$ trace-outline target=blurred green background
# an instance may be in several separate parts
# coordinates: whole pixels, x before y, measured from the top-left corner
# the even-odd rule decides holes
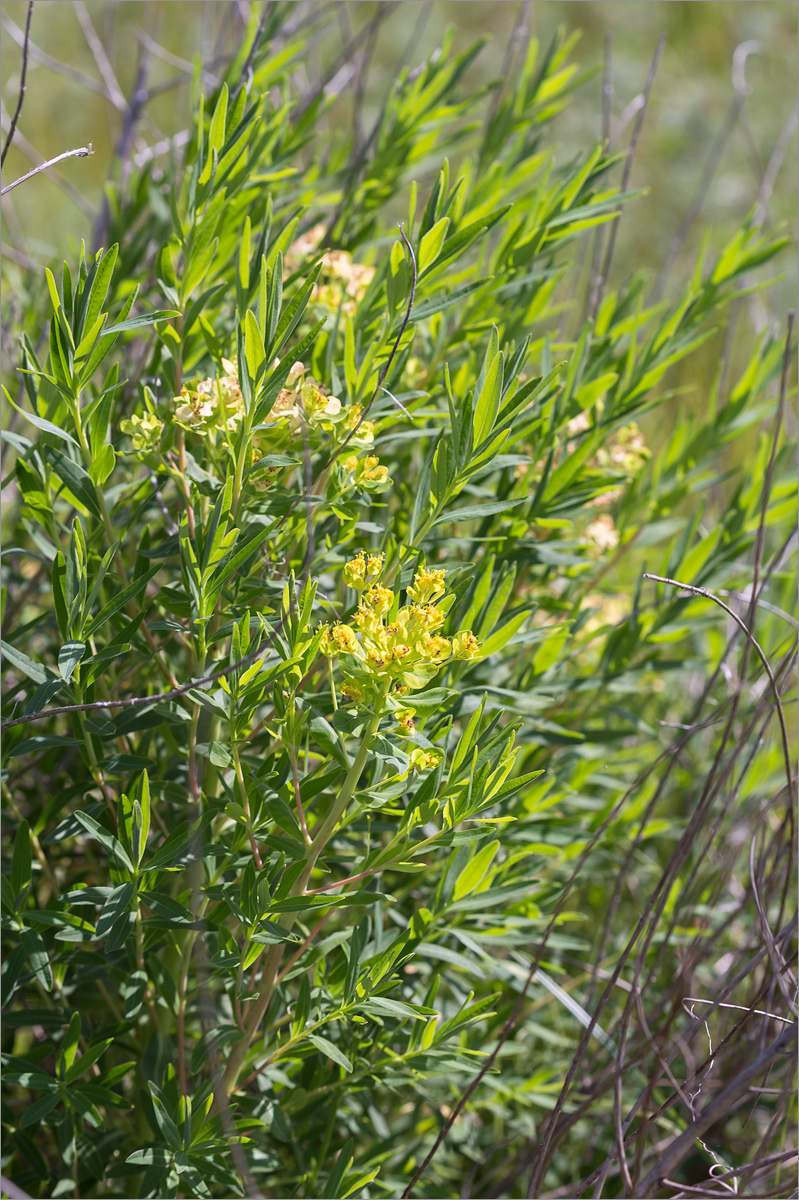
[[[561,159],[571,158],[601,136],[603,65],[608,34],[612,36],[612,135],[625,147],[659,34],[666,38],[633,167],[631,186],[650,190],[630,207],[620,225],[613,275],[617,281],[641,266],[657,272],[698,191],[708,184],[703,204],[672,270],[672,285],[689,276],[702,234],[710,229],[713,249],[718,249],[755,202],[764,181],[778,164],[768,205],[767,226],[784,226],[795,235],[797,208],[797,3],[776,0],[741,3],[724,0],[597,0],[593,2],[546,0],[520,6],[517,0],[410,0],[389,4],[297,0],[288,19],[313,26],[309,52],[296,66],[297,91],[313,89],[347,44],[382,8],[386,15],[372,47],[366,80],[363,126],[367,129],[400,65],[414,66],[435,48],[449,26],[459,47],[483,37],[489,39],[468,80],[477,89],[502,72],[508,40],[520,20],[545,47],[559,25],[583,32],[572,56],[585,69],[594,69],[551,129]],[[29,291],[39,292],[43,264],[74,256],[81,237],[94,246],[93,226],[125,117],[126,103],[141,69],[152,94],[132,135],[133,158],[186,129],[190,110],[192,66],[200,55],[209,69],[241,42],[254,9],[244,0],[77,0],[35,0],[27,94],[3,175],[6,184],[42,159],[93,142],[92,158],[68,160],[10,193],[2,200],[5,350],[10,351],[9,335],[30,310]],[[2,93],[4,130],[16,103],[27,3],[10,0],[2,5]],[[768,321],[782,323],[796,296],[796,256],[784,253],[769,270],[783,279],[763,300],[758,294],[746,300],[746,325],[752,335]],[[346,127],[352,119],[352,97],[345,81],[328,117],[333,126]],[[703,357],[709,379],[719,349],[711,344]]]
[[[601,68],[606,33],[613,34],[613,123],[641,90],[660,32],[667,38],[637,154],[632,183],[652,189],[633,220],[622,224],[619,259],[655,261],[680,223],[733,100],[732,57],[742,42],[760,42],[746,61],[745,78],[749,90],[739,122],[729,138],[704,205],[702,223],[732,227],[756,195],[783,123],[795,109],[797,90],[797,3],[775,0],[743,3],[714,0],[597,0],[593,2],[540,0],[526,10],[531,32],[546,44],[559,24],[583,33],[574,55],[583,66]],[[230,0],[90,0],[83,6],[59,0],[36,0],[30,37],[39,51],[102,85],[102,74],[82,28],[88,16],[124,94],[129,96],[141,54],[149,56],[148,87],[173,84],[149,102],[136,142],[138,149],[180,131],[187,121],[190,77],[185,68],[145,50],[147,38],[187,65],[201,54],[206,62],[226,52],[243,32],[250,5]],[[92,141],[94,158],[60,163],[59,174],[82,196],[85,213],[54,176],[40,177],[3,199],[4,243],[41,261],[61,255],[90,228],[88,209],[97,207],[124,116],[104,96],[32,57],[19,132],[45,158]],[[520,10],[516,0],[406,0],[393,6],[378,35],[368,79],[367,110],[379,103],[409,40],[407,61],[412,67],[438,44],[448,25],[460,45],[485,36],[491,39],[472,71],[477,88],[501,70],[506,44]],[[299,86],[313,84],[350,35],[373,16],[375,3],[299,3],[298,16],[321,10],[327,17],[309,59],[298,67]],[[601,129],[601,71],[582,88],[556,125],[557,141],[571,154],[599,136]],[[13,34],[24,29],[27,4],[22,0],[3,3],[2,95],[5,117],[15,108],[21,53]],[[796,220],[796,136],[793,128],[770,208],[772,220]],[[6,183],[31,167],[30,158],[12,147],[4,171]],[[336,105],[341,121],[348,121],[347,103]]]

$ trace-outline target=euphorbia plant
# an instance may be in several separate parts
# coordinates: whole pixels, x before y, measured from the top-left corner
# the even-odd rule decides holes
[[[608,180],[617,160],[602,146],[555,170],[542,133],[575,81],[560,40],[539,62],[534,51],[482,132],[460,120],[480,100],[461,85],[475,49],[456,57],[446,48],[397,83],[370,158],[353,174],[346,145],[321,167],[304,145],[314,116],[269,106],[264,91],[288,70],[261,48],[250,81],[237,88],[235,73],[199,106],[184,170],[152,182],[162,201],[150,209],[145,185],[131,188],[115,246],[49,278],[49,353],[24,338],[20,362],[35,441],[13,430],[21,554],[36,563],[31,591],[12,577],[16,618],[7,636],[6,754],[14,765],[2,785],[15,841],[3,893],[7,938],[7,1157],[24,1186],[51,1195],[231,1196],[262,1186],[275,1196],[390,1196],[405,1188],[438,1126],[491,1050],[524,1055],[524,1021],[515,1047],[508,1019],[533,982],[585,1024],[588,1014],[550,977],[584,942],[560,928],[570,862],[593,837],[593,813],[605,805],[593,760],[640,735],[639,753],[654,755],[645,718],[665,674],[683,669],[669,654],[686,599],[646,609],[633,585],[604,582],[626,552],[664,542],[668,573],[706,582],[728,570],[752,544],[760,496],[741,486],[709,537],[680,508],[718,478],[719,447],[751,422],[779,367],[780,345],[761,336],[724,403],[651,457],[635,419],[668,396],[657,388],[668,370],[700,345],[745,273],[781,248],[751,220],[675,302],[645,307],[643,277],[604,294],[595,317],[559,332],[560,292],[575,242],[619,215],[627,196]],[[563,1074],[557,1062],[477,1096],[481,1153],[493,1154],[490,1116],[523,1143]],[[460,1194],[458,1147],[433,1183],[436,1195]],[[384,212],[396,186],[409,212],[401,236]],[[158,242],[140,263],[125,249],[147,224]],[[319,225],[320,194],[335,197],[335,220]],[[455,182],[444,148],[462,144]],[[637,716],[618,698],[638,689]]]

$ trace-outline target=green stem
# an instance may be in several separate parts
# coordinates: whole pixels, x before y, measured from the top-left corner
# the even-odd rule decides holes
[[[366,762],[370,746],[379,726],[382,715],[383,693],[378,700],[377,711],[365,729],[357,756],[349,770],[337,798],[332,803],[329,812],[316,831],[307,852],[305,867],[288,894],[293,898],[304,892],[318,858],[330,839],[354,792]],[[228,1095],[235,1089],[238,1077],[252,1039],[260,1028],[275,990],[280,964],[284,950],[283,944],[277,944],[266,954],[262,971],[262,986],[260,994],[249,1013],[244,1037],[235,1045],[229,1058],[222,1084]],[[298,913],[283,914],[282,924],[290,931]]]
[[[237,522],[238,509],[243,483],[243,479],[248,450],[250,445],[250,418],[249,413],[243,420],[240,434],[241,440],[240,448],[236,461],[233,489],[231,503],[231,517],[233,524]]]

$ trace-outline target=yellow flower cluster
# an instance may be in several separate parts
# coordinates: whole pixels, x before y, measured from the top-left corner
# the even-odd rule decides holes
[[[156,448],[160,440],[162,428],[162,422],[152,413],[145,411],[142,415],[134,414],[120,423],[120,430],[131,438],[133,450],[139,452],[146,452]]]
[[[585,531],[585,536],[590,546],[590,552],[597,556],[606,551],[615,549],[619,542],[619,533],[615,526],[612,515],[608,513],[602,513],[589,523]]]
[[[620,428],[615,435],[615,440],[607,446],[601,448],[597,451],[596,460],[598,465],[614,467],[630,476],[637,474],[651,453],[646,446],[644,438],[635,422]]]
[[[265,428],[254,437],[252,445],[252,461],[254,465],[267,455],[290,447],[290,443],[303,437],[303,427],[313,442],[316,435],[323,434],[333,437],[334,442],[342,442],[357,426],[362,410],[358,404],[346,406],[321,383],[312,377],[303,362],[294,362],[271,410]],[[343,462],[337,460],[337,470],[342,491],[352,487],[374,492],[385,491],[392,482],[385,467],[380,467],[378,456],[370,455],[362,459],[352,454]],[[374,440],[374,424],[363,420],[351,440],[353,447],[367,450]],[[252,485],[258,490],[268,490],[276,469],[266,465],[251,476]]]
[[[340,250],[329,250],[322,257],[322,273],[311,294],[311,303],[316,303],[334,312],[338,310],[343,294],[347,297],[342,306],[343,312],[350,315],[355,312],[375,274],[375,268],[354,262],[348,252]],[[292,243],[286,256],[287,265],[293,268],[316,251],[326,231],[325,224],[318,223]]]
[[[322,650],[331,657],[341,655],[340,664],[346,683],[342,693],[356,701],[371,697],[378,692],[400,694],[424,687],[447,660],[474,659],[479,655],[479,642],[470,630],[462,630],[450,639],[438,633],[445,620],[453,597],[445,597],[444,571],[422,568],[416,572],[413,585],[406,590],[410,603],[397,608],[394,591],[378,582],[383,566],[383,555],[367,555],[362,552],[344,566],[344,579],[359,595],[359,604],[350,625],[338,623],[323,632]]]
[[[188,430],[205,433],[215,429],[233,430],[243,416],[244,406],[235,363],[223,358],[222,364],[227,374],[221,377],[204,379],[192,387],[182,387],[180,395],[173,398],[173,402],[176,406],[173,416],[175,423]]]
[[[348,456],[341,464],[339,472],[342,491],[354,486],[370,492],[377,493],[383,492],[391,486],[393,481],[388,474],[387,468],[380,464],[379,456],[369,455],[363,459],[359,459],[355,456]]]

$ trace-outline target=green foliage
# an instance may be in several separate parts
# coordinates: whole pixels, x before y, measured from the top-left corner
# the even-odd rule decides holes
[[[729,311],[788,240],[749,220],[728,245],[711,246],[682,295],[651,304],[644,272],[604,292],[594,319],[580,312],[579,255],[636,201],[615,183],[620,157],[597,145],[560,164],[548,127],[580,80],[566,39],[530,52],[490,105],[467,79],[479,45],[455,56],[447,45],[395,81],[363,163],[350,139],[318,151],[312,138],[323,95],[304,113],[292,101],[288,71],[303,42],[270,51],[291,6],[276,5],[241,88],[242,54],[199,105],[185,161],[158,180],[147,163],[111,198],[112,247],[48,275],[49,346],[21,338],[23,396],[6,398],[38,433],[7,430],[19,503],[6,569],[4,795],[9,843],[3,882],[6,1172],[38,1195],[242,1196],[398,1196],[489,1053],[498,1055],[422,1182],[428,1195],[460,1196],[468,1170],[493,1194],[520,1195],[532,1155],[583,1030],[605,1065],[617,1055],[619,1008],[601,1025],[574,993],[594,964],[606,979],[650,895],[668,897],[633,950],[657,1000],[652,1021],[668,1016],[677,955],[712,927],[719,956],[737,954],[745,933],[724,927],[714,872],[690,837],[695,782],[715,752],[711,735],[687,750],[654,818],[649,773],[663,753],[662,714],[687,721],[686,691],[702,687],[725,651],[718,611],[676,591],[655,598],[639,584],[643,566],[700,587],[737,589],[768,561],[769,610],[758,616],[758,638],[775,661],[792,651],[780,613],[791,585],[779,554],[796,515],[787,447],[755,432],[776,406],[783,344],[769,329],[755,339],[741,379],[720,377],[701,417],[679,421],[668,440],[644,435],[675,402],[668,373],[725,325]],[[785,812],[779,744],[764,740],[739,796],[746,813]],[[591,1173],[613,1146],[610,1089],[598,1092],[596,1137],[574,1157],[554,1156],[547,1187]],[[650,1110],[667,1096],[659,1068],[642,1085],[638,1061],[623,1078],[625,1113],[648,1085]],[[731,471],[724,448],[741,435],[762,440],[747,474]],[[747,1161],[744,1135],[730,1125],[728,1163]],[[386,212],[398,195],[409,211],[400,237]],[[677,1107],[660,1127],[679,1134],[692,1117]],[[609,877],[630,872],[630,894],[610,896]],[[768,919],[781,926],[785,904],[768,891]],[[730,703],[717,675],[706,684],[715,703]],[[687,836],[683,858],[668,859],[674,840]],[[563,1114],[583,1120],[578,1092]]]

